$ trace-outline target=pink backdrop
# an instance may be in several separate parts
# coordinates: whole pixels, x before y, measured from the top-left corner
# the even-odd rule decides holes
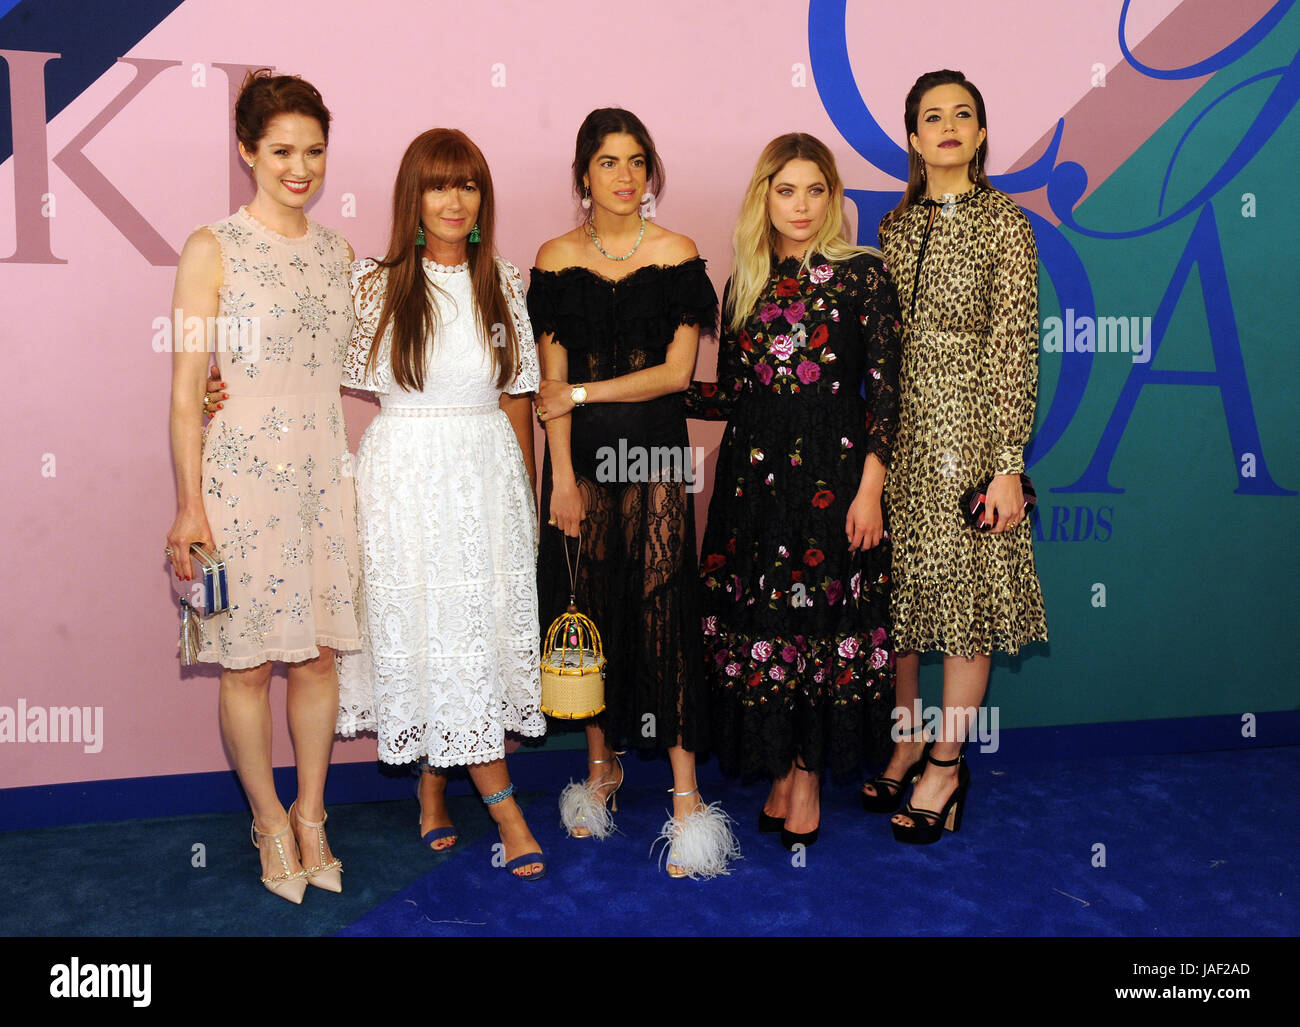
[[[196,0],[181,7],[125,57],[181,62],[157,75],[85,148],[85,155],[175,250],[195,225],[219,219],[231,210],[229,81],[213,64],[269,65],[313,80],[334,112],[328,178],[311,215],[345,233],[359,255],[383,252],[395,164],[411,137],[436,124],[463,128],[480,144],[495,171],[502,253],[527,271],[540,242],[574,224],[568,170],[576,126],[593,106],[623,105],[637,112],[651,128],[669,173],[658,221],[695,238],[719,292],[729,270],[731,221],[758,150],[774,135],[795,129],[814,133],[830,144],[854,188],[898,187],[846,147],[823,110],[808,63],[806,2],[664,0],[643,10],[590,3],[356,4],[325,0],[309,6]],[[98,753],[70,743],[0,744],[0,787],[224,769],[227,765],[217,728],[215,671],[180,672],[175,652],[178,613],[160,550],[175,507],[166,427],[170,361],[150,347],[153,319],[168,315],[174,268],[152,265],[80,188],[50,164],[52,251],[65,265],[0,264],[4,354],[12,361],[1,407],[6,502],[0,505],[0,623],[5,624],[1,704],[103,707],[103,740]],[[959,67],[981,86],[990,110],[991,172],[1013,167],[1091,88],[1095,64],[1119,64],[1118,0],[1094,4],[1013,0],[973,6],[968,0],[931,0],[920,30],[914,4],[854,3],[848,15],[850,50],[862,96],[901,145],[901,100],[918,72],[944,66]],[[49,152],[55,155],[133,80],[134,68],[117,63],[48,125]],[[1177,0],[1146,0],[1130,13],[1129,39],[1138,43],[1177,5]],[[351,397],[345,404],[353,449],[375,408]],[[335,761],[373,760],[373,739],[338,744]],[[275,763],[292,761],[277,683]],[[15,210],[0,217],[0,254],[13,253]],[[13,159],[0,166],[0,198],[13,198]],[[692,441],[713,451],[720,429],[700,426]],[[712,377],[715,346],[702,346],[700,373]],[[347,196],[355,197],[355,217],[344,217]]]

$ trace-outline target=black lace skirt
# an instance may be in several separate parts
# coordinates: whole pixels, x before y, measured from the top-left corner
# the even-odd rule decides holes
[[[894,653],[889,625],[891,547],[887,537],[872,550],[850,553],[844,523],[859,486],[864,461],[866,405],[860,396],[774,395],[753,392],[738,399],[721,444],[701,559],[705,667],[711,690],[713,747],[724,769],[748,776],[784,776],[796,756],[812,771],[827,767],[841,780],[888,755],[890,718],[894,695]]]
[[[707,747],[707,691],[704,677],[693,503],[685,473],[673,473],[670,452],[684,458],[689,441],[680,396],[671,396],[645,403],[607,404],[574,410],[572,440],[573,464],[586,511],[575,595],[577,608],[592,618],[602,636],[606,661],[606,710],[596,718],[610,745],[616,748],[666,749],[679,744],[692,751]],[[543,472],[541,507],[543,525],[538,560],[538,590],[543,638],[552,621],[566,611],[570,589],[562,532],[547,525],[553,482],[548,450]],[[569,539],[570,559],[577,553],[577,543]],[[654,459],[643,462],[648,449]]]

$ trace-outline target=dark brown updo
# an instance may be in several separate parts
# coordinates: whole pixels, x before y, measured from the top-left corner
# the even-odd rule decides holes
[[[318,90],[308,82],[297,76],[276,75],[267,67],[246,74],[234,107],[235,132],[238,140],[250,154],[255,152],[271,121],[281,114],[299,114],[316,119],[327,143],[331,116]]]
[[[620,108],[603,108],[592,111],[584,120],[577,134],[574,160],[572,168],[575,194],[581,199],[584,195],[583,176],[587,174],[590,162],[597,154],[605,138],[613,134],[627,134],[634,138],[646,158],[647,189],[661,199],[665,185],[665,172],[649,132],[639,118],[631,112]]]

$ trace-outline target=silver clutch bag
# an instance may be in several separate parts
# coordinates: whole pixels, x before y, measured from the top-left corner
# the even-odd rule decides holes
[[[190,545],[191,557],[198,568],[202,580],[201,593],[194,598],[201,604],[201,609],[184,595],[180,598],[181,610],[180,649],[182,665],[188,666],[196,662],[202,643],[202,633],[199,617],[206,617],[226,611],[229,607],[225,561],[196,541]]]

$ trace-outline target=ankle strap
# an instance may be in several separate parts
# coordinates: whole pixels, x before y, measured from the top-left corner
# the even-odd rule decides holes
[[[510,797],[514,791],[514,785],[512,783],[505,788],[491,795],[482,798],[483,803],[487,806],[494,805]]]
[[[327,812],[321,822],[312,822],[302,817],[300,812],[296,811],[296,801],[291,804],[290,811],[291,817],[296,818],[299,823],[310,828],[322,828],[328,818]]]
[[[927,758],[929,763],[937,766],[946,767],[956,766],[964,761],[964,748],[955,759],[949,760],[938,760],[934,758],[933,753],[929,754]]]
[[[698,786],[696,786],[691,789],[683,792],[679,792],[670,787],[668,790],[671,794],[678,797],[682,797],[698,793]]]

